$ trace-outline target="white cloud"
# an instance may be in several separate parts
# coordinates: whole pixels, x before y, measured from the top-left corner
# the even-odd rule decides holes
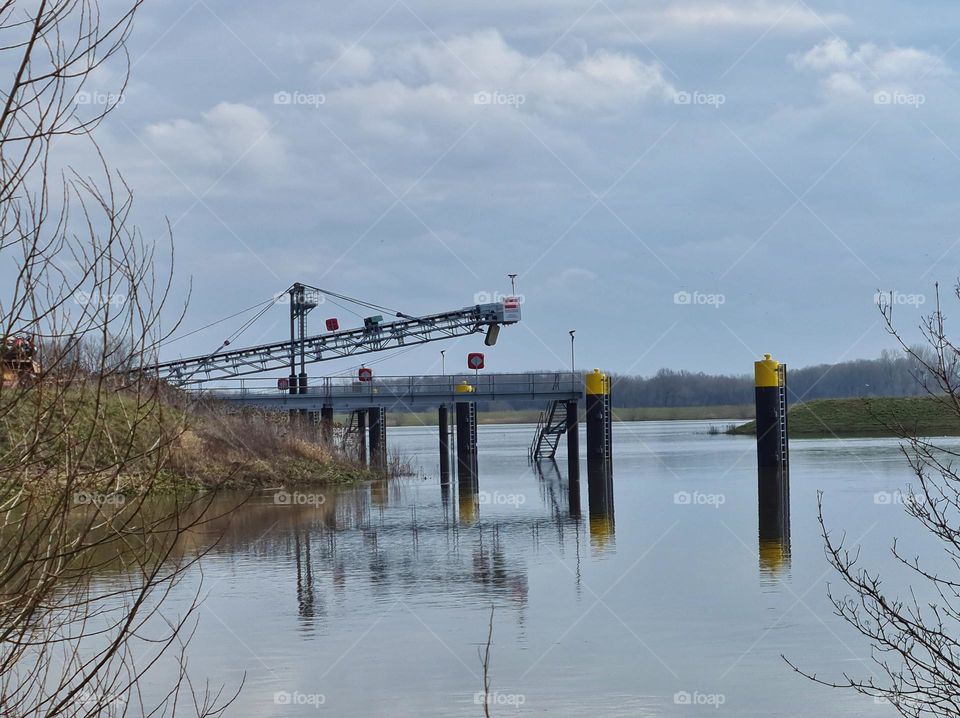
[[[772,3],[761,0],[733,3],[712,3],[672,4],[663,11],[661,16],[666,23],[693,28],[777,28],[795,30],[807,30],[846,22],[845,16],[832,13],[825,15],[819,15],[802,3]]]
[[[252,166],[260,170],[274,170],[282,168],[286,160],[282,141],[271,133],[271,121],[258,110],[245,104],[222,102],[201,114],[200,120],[177,119],[150,124],[145,129],[146,140],[163,160],[190,166],[224,171],[235,164]]]
[[[375,63],[375,57],[370,50],[358,44],[348,46],[341,45],[336,49],[334,57],[326,62],[315,66],[318,75],[325,78],[357,79],[365,77],[373,70]]]
[[[363,124],[390,133],[401,130],[403,116],[418,117],[430,124],[454,116],[468,117],[482,111],[494,111],[560,115],[568,113],[615,114],[643,100],[662,101],[673,97],[674,91],[656,64],[643,62],[633,55],[601,49],[573,61],[549,52],[541,57],[526,54],[509,45],[499,32],[491,29],[432,43],[413,43],[374,56],[366,49],[361,50],[362,56],[371,60],[363,66],[375,79],[345,83],[327,93],[331,112],[346,107],[361,113]],[[497,107],[477,107],[485,104]]]
[[[828,96],[843,99],[856,99],[880,91],[915,91],[926,78],[944,75],[949,71],[941,59],[923,50],[907,47],[892,47],[885,49],[871,43],[863,43],[855,50],[845,41],[839,38],[831,38],[820,43],[801,55],[793,56],[791,60],[797,69],[816,73],[821,76],[822,87]]]
[[[569,287],[569,283],[575,281],[587,281],[591,282],[597,279],[598,275],[594,272],[588,269],[580,267],[564,268],[551,282],[557,285]]]
[[[699,37],[705,33],[750,34],[754,39],[758,36],[806,33],[822,30],[826,27],[841,28],[851,23],[848,17],[839,13],[817,13],[803,3],[780,0],[747,0],[727,2],[681,2],[677,0],[662,0],[658,3],[614,2],[610,0],[606,4],[610,11],[598,8],[577,23],[577,29],[592,32],[594,36],[628,44],[635,43],[638,37],[644,40],[683,37]],[[555,34],[566,31],[572,19],[565,18],[566,25],[558,24],[550,29]]]

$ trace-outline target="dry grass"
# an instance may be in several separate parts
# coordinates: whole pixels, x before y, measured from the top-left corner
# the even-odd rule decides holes
[[[139,474],[150,475],[161,460],[161,483],[173,490],[215,487],[244,488],[249,486],[341,483],[372,478],[371,472],[322,440],[318,427],[291,423],[285,413],[235,409],[220,403],[198,402],[175,390],[164,390],[160,404],[146,416],[138,415],[135,401],[121,389],[104,393],[95,404],[81,384],[48,407],[42,401],[25,403],[0,418],[0,457],[20,454],[38,415],[46,419],[40,425],[43,432],[50,434],[43,455],[37,455],[34,466],[22,468],[19,484],[37,486],[35,477],[44,476],[55,483],[65,446],[75,436],[91,436],[90,448],[84,455],[91,487],[107,488],[95,478],[117,462],[114,445],[134,445],[142,458],[125,462],[123,475],[114,477],[110,491],[135,490]],[[391,461],[390,472],[394,476],[410,469],[398,457]],[[161,444],[166,447],[161,451],[150,449]]]
[[[202,483],[219,482],[232,486],[322,483],[341,483],[372,478],[369,470],[341,453],[337,448],[323,441],[318,427],[290,421],[286,414],[248,409],[236,410],[217,403],[209,403],[195,408],[171,458],[171,470],[178,474],[197,479]]]

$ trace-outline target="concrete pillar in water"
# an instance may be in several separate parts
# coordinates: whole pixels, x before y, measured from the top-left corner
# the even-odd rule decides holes
[[[366,440],[366,411],[361,409],[356,411],[358,439],[358,462],[366,466],[367,461]]]
[[[443,404],[438,408],[439,456],[440,478],[441,484],[448,484],[450,477],[450,465],[449,424],[448,409],[447,405]]]
[[[596,369],[585,377],[588,481],[588,493],[591,537],[597,545],[603,545],[612,539],[614,530],[614,499],[612,473],[612,414],[610,377]]]
[[[580,466],[578,406],[578,400],[568,400],[566,404],[566,426],[568,469],[568,494],[569,512],[572,517],[580,517],[580,495],[579,472]]]
[[[323,441],[328,444],[332,444],[333,438],[334,411],[332,406],[323,406],[320,413],[321,435]]]
[[[789,463],[787,417],[786,366],[773,359],[767,353],[762,361],[755,362],[755,388],[758,476],[758,522],[761,562],[765,556],[789,556],[790,528]]]
[[[385,470],[387,462],[385,407],[373,407],[368,410],[368,424],[370,459],[371,466],[379,470]]]

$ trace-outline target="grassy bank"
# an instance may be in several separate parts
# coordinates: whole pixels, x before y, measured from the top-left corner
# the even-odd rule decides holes
[[[931,397],[895,397],[889,398],[815,400],[791,407],[788,416],[791,437],[872,436],[881,437],[901,435],[901,430],[912,434],[924,436],[960,436],[960,418],[941,400]],[[743,434],[756,434],[756,423],[752,421],[733,429],[730,433]]]
[[[678,420],[745,420],[753,417],[755,408],[751,405],[731,405],[727,406],[685,407],[648,407],[614,408],[614,421],[655,421]],[[540,414],[540,409],[532,410],[507,410],[479,412],[478,418],[480,424],[515,424],[536,423]],[[392,426],[436,426],[437,416],[435,411],[414,413],[388,413],[388,424]]]
[[[148,476],[154,484],[173,491],[201,489],[216,486],[223,488],[341,484],[372,478],[367,468],[345,458],[320,440],[318,429],[291,427],[283,413],[232,410],[220,403],[197,403],[177,391],[164,389],[151,399],[121,390],[103,390],[80,384],[64,391],[32,390],[19,400],[6,403],[0,414],[0,478],[16,485],[39,487],[66,474],[84,476],[91,486],[112,482],[111,491],[133,490]]]

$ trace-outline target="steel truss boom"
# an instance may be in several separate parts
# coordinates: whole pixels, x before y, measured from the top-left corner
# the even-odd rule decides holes
[[[421,344],[491,330],[493,338],[500,325],[514,324],[521,319],[517,300],[508,299],[504,301],[476,305],[458,310],[421,317],[406,317],[397,321],[369,323],[360,328],[336,331],[295,340],[278,342],[155,364],[144,369],[173,384],[183,385],[225,379],[287,368],[292,354],[303,352],[306,364]]]

